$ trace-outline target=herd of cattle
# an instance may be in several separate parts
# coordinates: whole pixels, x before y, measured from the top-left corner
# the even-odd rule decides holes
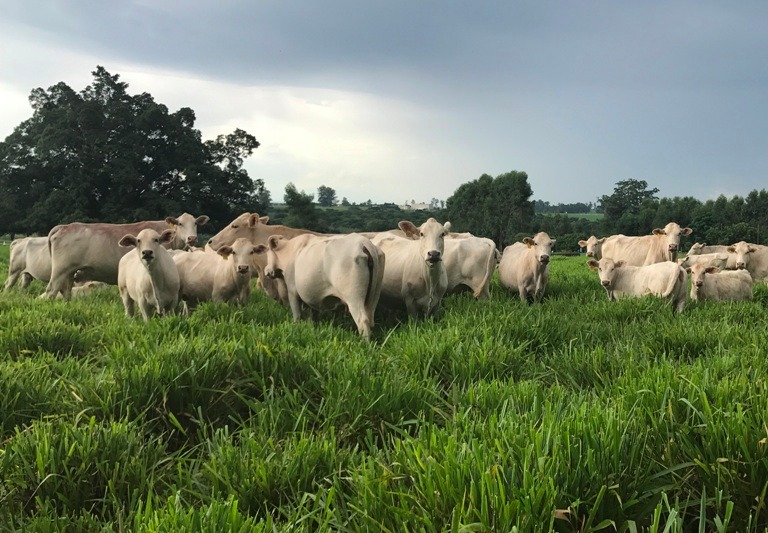
[[[184,215],[131,224],[73,223],[54,227],[46,237],[30,237],[12,241],[6,291],[21,277],[22,289],[34,279],[49,282],[43,297],[68,299],[100,283],[117,285],[128,317],[134,315],[137,304],[145,321],[156,314],[174,313],[180,302],[186,315],[192,312],[199,303],[207,300],[245,304],[250,294],[252,276],[258,276],[258,286],[271,297],[290,308],[294,319],[322,310],[345,307],[362,336],[369,339],[378,302],[405,308],[410,316],[435,316],[444,295],[470,289],[477,299],[488,297],[490,282],[497,265],[501,284],[527,302],[540,301],[549,278],[549,261],[555,241],[543,232],[506,247],[502,255],[490,239],[450,231],[450,223],[441,224],[432,217],[419,227],[404,220],[395,231],[330,235],[268,223],[270,218],[246,212],[205,243],[205,248],[197,248],[197,228],[209,221],[207,216]],[[600,280],[610,299],[651,294],[667,299],[681,313],[688,298],[688,273],[691,277],[690,299],[738,300],[752,298],[752,283],[768,279],[768,247],[741,242],[728,246],[693,245],[685,258],[677,260],[680,238],[692,231],[673,222],[647,236],[613,236],[579,242],[591,259],[586,264],[599,271]]]

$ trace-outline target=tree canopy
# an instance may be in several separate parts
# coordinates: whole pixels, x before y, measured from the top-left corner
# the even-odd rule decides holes
[[[46,233],[55,224],[77,221],[125,222],[161,218],[187,211],[198,215],[207,213],[215,227],[225,224],[243,211],[264,212],[271,200],[262,180],[252,180],[242,165],[259,145],[255,137],[241,129],[203,142],[200,131],[194,128],[195,112],[186,106],[173,113],[147,93],[129,95],[128,85],[99,65],[93,73],[93,82],[78,93],[62,81],[45,90],[37,87],[30,94],[33,116],[22,122],[0,145],[0,187],[5,192],[0,199],[0,232]]]

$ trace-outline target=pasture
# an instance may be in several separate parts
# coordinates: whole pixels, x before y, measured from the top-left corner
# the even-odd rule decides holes
[[[205,303],[189,318],[172,316],[145,322],[125,318],[116,287],[70,302],[37,300],[42,284],[0,295],[0,529],[23,531],[500,531],[691,531],[763,531],[768,523],[768,393],[766,349],[768,342],[768,287],[758,286],[753,302],[693,304],[680,316],[655,298],[610,302],[584,257],[553,257],[545,302],[528,307],[493,281],[490,301],[474,302],[468,294],[446,297],[439,321],[399,322],[397,313],[379,312],[371,344],[362,341],[348,316],[323,316],[318,324],[290,322],[290,312],[255,290],[247,308]],[[7,246],[0,256],[1,280],[7,273]]]

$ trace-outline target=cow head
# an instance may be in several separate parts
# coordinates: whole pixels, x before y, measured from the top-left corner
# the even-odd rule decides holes
[[[267,263],[264,269],[264,275],[270,279],[283,278],[283,268],[278,255],[277,252],[282,249],[287,241],[284,237],[277,235],[271,235],[267,241],[267,245],[257,245],[255,248],[256,253],[267,253]]]
[[[718,272],[721,270],[717,267],[713,266],[707,266],[700,264],[695,264],[685,269],[691,276],[692,286],[698,289],[704,285],[704,279],[706,274],[713,274]]]
[[[552,246],[555,244],[556,240],[550,238],[547,233],[541,232],[532,237],[525,237],[522,241],[528,248],[533,250],[537,261],[541,264],[544,265],[548,264],[552,250]]]
[[[617,272],[626,264],[624,260],[614,261],[613,259],[604,257],[598,261],[594,260],[587,261],[587,265],[591,268],[597,268],[602,286],[609,290],[610,290],[618,274]]]
[[[654,229],[652,233],[660,238],[663,238],[665,243],[665,250],[667,254],[667,260],[672,261],[677,261],[677,255],[680,242],[681,236],[691,235],[692,231],[690,228],[681,228],[676,222],[670,222],[662,229],[658,228]]]
[[[605,237],[598,240],[594,235],[589,237],[586,241],[582,240],[578,243],[580,247],[586,247],[586,256],[594,258],[598,260],[602,257],[602,245],[606,239]]]
[[[143,230],[136,236],[130,234],[126,235],[119,241],[119,245],[123,247],[128,247],[135,246],[140,259],[145,266],[149,267],[156,258],[160,248],[174,239],[174,232],[170,229],[166,230],[159,234],[153,229],[148,228]]]
[[[230,245],[238,238],[244,238],[254,242],[263,242],[256,238],[262,226],[265,226],[269,220],[269,216],[259,217],[258,213],[243,213],[208,241],[207,245],[214,250],[218,250],[221,246]]]
[[[402,221],[397,225],[406,235],[407,238],[419,240],[421,253],[423,258],[429,266],[437,265],[442,259],[444,248],[444,242],[445,236],[449,233],[451,226],[450,221],[442,225],[433,218],[430,218],[418,228],[411,221]]]
[[[252,257],[256,252],[256,247],[248,240],[243,238],[239,238],[230,246],[223,246],[218,249],[217,253],[223,258],[232,262],[232,267],[238,275],[247,276],[251,276]]]
[[[746,269],[749,262],[750,254],[758,250],[756,247],[744,241],[741,241],[733,245],[732,245],[727,248],[728,253],[736,254],[736,269],[741,270]]]
[[[698,242],[693,244],[687,253],[688,256],[696,255],[700,255],[702,254],[702,250],[706,244],[707,243],[698,243]]]
[[[205,215],[195,217],[187,212],[178,217],[167,217],[164,221],[176,231],[176,240],[180,249],[186,246],[195,246],[197,242],[197,227],[205,224],[209,221],[209,217]]]

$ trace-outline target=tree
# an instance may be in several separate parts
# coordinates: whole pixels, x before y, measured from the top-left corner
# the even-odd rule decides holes
[[[336,192],[333,188],[322,185],[317,189],[318,204],[321,206],[328,207],[337,205],[338,201],[337,199]]]
[[[347,198],[345,197],[343,197],[341,203],[342,206],[349,206],[351,205]]]
[[[195,112],[188,107],[172,113],[148,93],[130,95],[127,84],[100,66],[93,72],[93,82],[78,93],[62,82],[46,89],[36,88],[29,94],[33,116],[22,122],[0,145],[0,187],[4,192],[0,201],[0,230],[45,233],[54,225],[74,221],[97,221],[124,222],[178,215],[185,211],[209,216],[213,225],[228,223],[238,213],[263,205],[269,197],[262,180],[252,181],[241,165],[260,144],[253,136],[240,129],[203,143],[199,130],[194,128]]]
[[[617,182],[614,191],[612,195],[604,195],[598,200],[604,214],[606,224],[610,227],[616,225],[622,217],[626,217],[626,226],[637,225],[637,220],[630,217],[639,215],[641,206],[645,200],[657,200],[656,194],[659,190],[656,188],[648,189],[648,183],[644,180],[627,179]],[[625,232],[632,234],[636,231],[631,230]]]
[[[494,240],[500,248],[514,240],[515,235],[522,232],[530,231],[534,215],[533,203],[530,199],[532,192],[526,172],[511,171],[493,178],[486,173],[476,180],[461,185],[446,202],[446,216],[458,231],[469,231],[479,236],[485,236]]]
[[[293,182],[286,184],[284,199],[285,204],[288,206],[288,214],[286,218],[286,225],[294,227],[315,230],[319,230],[318,217],[313,200],[315,196],[307,194],[303,191],[299,192]]]

